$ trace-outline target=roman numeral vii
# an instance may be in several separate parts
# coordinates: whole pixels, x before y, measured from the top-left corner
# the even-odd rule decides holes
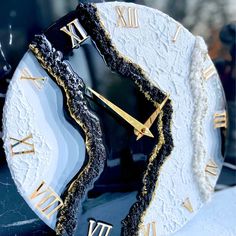
[[[88,235],[86,236],[109,236],[109,234],[113,226],[110,225],[105,223],[99,222],[97,222],[93,220],[89,220],[89,228]]]

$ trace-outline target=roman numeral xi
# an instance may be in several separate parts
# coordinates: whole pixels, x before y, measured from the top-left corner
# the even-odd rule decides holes
[[[60,29],[60,31],[62,31],[67,34],[71,38],[72,48],[74,48],[79,47],[82,42],[88,38],[86,31],[83,28],[79,22],[78,19],[76,19],[72,21],[65,26]]]

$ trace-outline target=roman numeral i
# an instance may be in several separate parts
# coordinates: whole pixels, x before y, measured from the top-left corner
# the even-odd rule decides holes
[[[60,31],[62,31],[67,34],[71,38],[72,48],[79,47],[82,42],[88,38],[86,31],[83,28],[79,22],[78,19],[76,19],[72,21],[65,26],[60,29]]]
[[[14,143],[10,145],[11,155],[12,156],[24,154],[33,154],[35,153],[34,144],[29,142],[33,137],[32,134],[31,134],[26,137],[22,139],[18,139],[11,137],[10,136],[10,140],[14,142]]]
[[[42,182],[37,188],[30,196],[30,200],[32,200],[36,198],[39,198],[39,200],[35,205],[36,209],[41,213],[48,219],[58,210],[63,206],[63,202],[59,196],[53,191],[53,189],[48,186],[46,186],[46,184],[43,180]],[[38,197],[41,195],[41,198]]]
[[[94,235],[103,236],[109,236],[109,234],[113,226],[105,223],[100,222],[96,223],[97,222],[93,220],[89,220],[89,228],[88,235],[86,236],[96,236]]]
[[[117,26],[129,28],[138,28],[139,26],[137,13],[137,9],[136,8],[128,7],[116,6],[117,18]]]

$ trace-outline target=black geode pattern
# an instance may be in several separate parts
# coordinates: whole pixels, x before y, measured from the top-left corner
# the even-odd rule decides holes
[[[59,85],[62,86],[67,98],[67,104],[71,115],[79,124],[83,130],[86,136],[87,152],[89,157],[89,161],[82,172],[78,173],[70,188],[67,189],[62,197],[65,205],[59,212],[56,230],[58,235],[73,235],[77,223],[77,217],[81,207],[81,202],[89,189],[97,178],[104,167],[105,159],[105,150],[102,141],[102,135],[99,121],[93,113],[88,109],[86,101],[83,95],[85,87],[83,81],[71,69],[68,63],[64,62],[61,53],[55,50],[45,36],[41,35],[36,37],[31,46],[31,50],[35,53],[41,64],[54,78]],[[146,78],[140,66],[130,62],[121,56],[114,46],[100,23],[96,7],[91,4],[79,4],[77,8],[78,15],[77,16],[80,22],[96,44],[110,69],[133,81],[148,98],[152,103],[161,103],[164,99],[166,95]],[[144,176],[142,188],[137,196],[137,202],[132,206],[128,215],[122,222],[122,235],[127,236],[137,236],[142,216],[150,203],[154,192],[160,168],[166,159],[170,154],[173,147],[173,142],[171,134],[172,107],[170,99],[163,108],[163,133],[165,142],[154,159],[148,167]]]
[[[81,209],[81,203],[89,190],[93,185],[94,181],[98,178],[104,167],[106,157],[105,150],[102,139],[102,134],[99,119],[89,110],[84,94],[85,86],[83,80],[76,74],[72,70],[69,64],[63,61],[62,54],[54,49],[44,35],[37,35],[30,46],[30,48],[36,56],[41,64],[63,89],[62,89],[65,94],[68,109],[72,117],[80,126],[83,130],[86,138],[86,149],[88,157],[88,161],[85,166],[75,177],[73,182],[65,191],[62,197],[64,204],[64,206],[60,209],[57,221],[56,233],[60,235],[73,235],[77,222],[78,213]]]
[[[78,19],[97,46],[104,58],[109,68],[127,78],[132,79],[144,94],[148,95],[148,96],[152,102],[162,103],[166,95],[159,89],[152,84],[145,76],[141,68],[137,65],[126,60],[119,53],[112,44],[112,43],[101,24],[95,5],[91,4],[84,4],[80,3],[77,8],[78,14]],[[141,218],[148,206],[152,198],[158,177],[159,170],[165,160],[170,154],[173,147],[173,142],[171,132],[172,106],[170,100],[169,100],[163,109],[164,113],[162,121],[163,123],[163,131],[165,142],[154,160],[147,170],[146,178],[143,181],[143,187],[137,195],[137,202],[132,207],[128,215],[123,221],[122,235],[127,236],[134,236],[138,234],[138,228],[141,222]],[[141,191],[146,188],[149,191]]]

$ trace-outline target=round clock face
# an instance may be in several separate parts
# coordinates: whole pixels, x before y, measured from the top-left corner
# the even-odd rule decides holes
[[[60,235],[96,236],[111,235],[142,236],[171,235],[191,219],[211,196],[223,162],[223,132],[227,125],[227,116],[224,95],[217,72],[207,53],[207,48],[202,38],[194,36],[177,22],[157,10],[134,4],[114,2],[116,3],[80,4],[75,11],[70,13],[51,26],[41,35],[37,35],[14,73],[8,92],[4,109],[4,144],[8,165],[19,192],[37,215]]]

